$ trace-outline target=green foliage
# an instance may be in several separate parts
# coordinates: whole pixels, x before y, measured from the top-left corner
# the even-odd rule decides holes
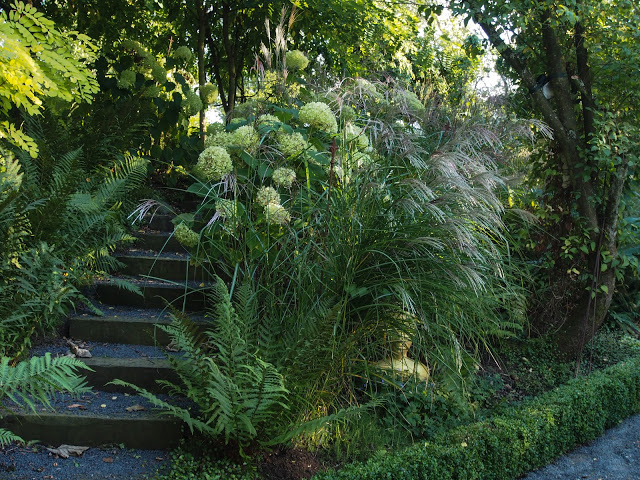
[[[78,376],[77,369],[84,369],[91,370],[82,361],[68,357],[53,358],[47,353],[42,357],[34,357],[28,360],[15,363],[9,357],[0,356],[0,397],[0,401],[9,400],[36,413],[39,402],[50,407],[50,398],[56,391],[64,391],[76,394],[80,394],[90,390],[84,381],[84,377]],[[0,428],[0,448],[12,441],[20,441],[21,439],[7,431]],[[3,403],[0,412],[6,408]]]
[[[57,29],[54,23],[33,7],[20,1],[15,3],[9,12],[0,11],[0,63],[3,67],[0,71],[0,141],[5,141],[27,151],[33,158],[37,156],[38,148],[32,138],[14,125],[14,120],[11,116],[11,109],[15,107],[24,111],[26,115],[33,116],[41,112],[44,99],[53,98],[68,102],[75,101],[91,101],[92,95],[98,91],[98,85],[93,74],[83,63],[93,61],[96,49],[87,36],[73,32],[62,32]]]
[[[335,472],[322,473],[315,476],[315,480],[360,480],[385,478],[390,474],[396,479],[435,478],[448,480],[497,479],[512,480],[542,466],[568,450],[593,439],[628,416],[640,411],[640,360],[637,356],[628,361],[586,377],[574,379],[565,385],[492,418],[453,430],[431,441],[392,453],[382,453],[365,463],[355,463]]]
[[[90,171],[83,166],[82,151],[76,150],[62,155],[49,144],[38,122],[26,122],[26,131],[40,144],[40,156],[35,160],[23,151],[16,160],[7,152],[3,152],[0,174],[0,268],[2,272],[0,283],[0,307],[2,328],[0,335],[0,350],[3,355],[19,355],[29,344],[32,333],[49,333],[57,327],[60,321],[77,302],[86,300],[77,287],[86,284],[93,273],[111,271],[118,263],[111,254],[118,244],[132,239],[123,225],[120,209],[127,198],[141,183],[146,175],[146,161],[129,155],[112,161],[108,166]]]
[[[245,466],[235,464],[226,459],[212,460],[207,457],[196,457],[191,453],[183,451],[179,451],[172,454],[172,468],[170,472],[157,478],[157,480],[255,480],[255,474],[247,470]]]
[[[176,317],[171,325],[158,327],[169,334],[174,345],[182,351],[182,355],[168,358],[182,381],[183,385],[161,382],[174,394],[182,394],[194,402],[198,409],[195,415],[187,410],[170,405],[142,389],[132,386],[136,390],[170,415],[180,418],[190,427],[215,438],[223,437],[225,443],[232,442],[242,451],[249,443],[266,439],[275,433],[273,422],[287,406],[287,390],[282,376],[272,364],[264,361],[258,356],[251,340],[250,327],[256,315],[251,289],[247,286],[240,287],[236,293],[237,308],[233,307],[226,285],[219,277],[211,292],[212,309],[209,313],[211,324],[204,332],[184,317]],[[121,381],[114,381],[119,385],[129,385]]]
[[[467,403],[470,379],[477,365],[477,353],[485,349],[493,338],[514,335],[522,326],[523,296],[515,281],[518,269],[510,262],[501,222],[502,204],[498,194],[501,182],[490,154],[500,150],[500,138],[483,123],[471,121],[444,132],[436,108],[427,108],[415,94],[390,81],[384,84],[356,79],[344,81],[336,90],[317,95],[293,88],[290,95],[276,95],[277,88],[245,106],[231,125],[208,136],[206,146],[226,149],[231,159],[231,166],[208,153],[200,158],[215,175],[198,179],[188,190],[201,198],[197,211],[179,216],[175,221],[193,230],[200,242],[191,249],[196,258],[221,264],[230,279],[250,279],[258,285],[257,306],[259,314],[257,344],[264,359],[278,367],[294,390],[293,413],[298,423],[317,420],[363,400],[358,384],[384,376],[373,365],[388,356],[390,339],[404,333],[413,340],[412,358],[429,365],[438,392],[452,402]],[[328,430],[312,433],[307,438],[328,438]],[[278,76],[281,86],[289,88],[289,80]]]

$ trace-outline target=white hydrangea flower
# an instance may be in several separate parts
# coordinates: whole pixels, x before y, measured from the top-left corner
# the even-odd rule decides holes
[[[238,147],[251,153],[255,153],[259,147],[260,138],[258,133],[252,125],[244,125],[231,132],[229,138],[231,145]]]
[[[348,123],[345,127],[344,131],[347,144],[348,143],[353,143],[352,146],[358,150],[366,150],[369,146],[369,141],[368,136],[364,133],[364,128]]]
[[[285,156],[290,157],[295,156],[305,151],[309,146],[306,140],[302,134],[298,132],[294,132],[290,134],[281,131],[277,136],[278,145],[280,150]]]
[[[294,50],[286,52],[286,57],[285,61],[287,69],[294,71],[300,70],[304,70],[307,66],[309,62],[308,58],[299,50]]]
[[[131,88],[135,84],[136,78],[136,72],[129,70],[125,70],[120,73],[118,80],[118,87],[125,89]]]
[[[186,224],[182,222],[174,229],[174,235],[178,242],[182,245],[188,248],[193,248],[197,246],[199,241],[199,236],[196,232],[189,228]]]
[[[281,225],[289,222],[291,218],[290,213],[283,206],[278,203],[268,203],[265,208],[265,213],[267,220],[269,224],[277,225]]]
[[[207,105],[214,103],[217,97],[218,93],[217,89],[212,83],[206,83],[202,88],[200,92],[201,100]]]
[[[417,115],[423,114],[426,109],[422,102],[414,92],[403,90],[399,90],[394,92],[393,97],[394,102],[402,108],[406,109],[410,113]]]
[[[258,191],[256,195],[256,203],[265,208],[269,203],[280,203],[280,195],[273,187],[263,186]]]
[[[188,62],[192,57],[193,56],[191,51],[188,47],[184,46],[180,46],[174,50],[173,55],[172,55],[174,59],[186,62]]]
[[[151,74],[154,80],[158,83],[164,84],[167,80],[167,71],[161,65],[157,64],[155,64],[151,69]]]
[[[258,117],[255,124],[259,127],[274,127],[280,123],[281,123],[280,119],[273,115],[269,114],[263,114]]]
[[[231,158],[225,148],[218,146],[209,146],[200,155],[197,163],[195,167],[196,172],[203,176],[207,181],[216,181],[220,180],[231,172],[233,168]]]
[[[231,200],[224,199],[220,199],[216,201],[216,216],[224,220],[226,224],[230,229],[234,229],[238,226],[237,215],[237,207],[235,201]]]
[[[313,127],[328,133],[337,133],[337,121],[335,116],[328,105],[322,102],[311,102],[300,108],[299,115],[300,121]]]
[[[275,185],[286,188],[290,188],[296,179],[296,174],[294,170],[290,168],[286,167],[280,167],[275,169],[272,176],[272,179]]]
[[[347,105],[342,105],[340,112],[340,118],[345,122],[349,122],[356,119],[357,115],[356,116],[356,112],[351,106]]]
[[[188,117],[195,115],[201,110],[203,106],[202,101],[199,96],[191,90],[187,90],[181,104],[184,114]]]
[[[206,147],[216,146],[221,147],[227,147],[232,144],[230,134],[224,130],[224,125],[221,130],[219,127],[212,127],[213,132],[209,132],[209,126],[208,129],[209,135],[207,135],[205,142]],[[218,124],[212,124],[215,125],[220,125]]]

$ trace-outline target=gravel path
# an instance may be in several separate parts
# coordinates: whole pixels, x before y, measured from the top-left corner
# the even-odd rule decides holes
[[[616,427],[609,430],[603,435],[589,444],[579,448],[560,458],[550,465],[529,474],[522,480],[640,480],[640,415],[635,415]]]
[[[51,453],[43,446],[35,446],[29,447],[10,445],[4,449],[0,449],[0,479],[8,480],[132,480],[153,479],[158,472],[168,472],[171,462],[169,452],[150,450],[130,450],[117,447],[103,448],[91,448],[87,450],[80,456],[71,456],[65,459]]]

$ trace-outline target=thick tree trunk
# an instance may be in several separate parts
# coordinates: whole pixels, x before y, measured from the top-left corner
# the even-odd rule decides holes
[[[551,13],[547,11],[541,15],[543,55],[554,95],[552,100],[547,99],[536,85],[535,78],[522,58],[502,40],[495,26],[485,21],[487,17],[477,12],[475,19],[487,35],[491,43],[520,77],[524,86],[531,92],[532,101],[544,120],[553,130],[558,170],[568,173],[571,197],[575,199],[582,227],[587,229],[591,237],[589,243],[599,245],[588,254],[583,269],[591,273],[593,281],[571,300],[571,305],[562,322],[551,326],[554,330],[549,337],[561,353],[571,357],[581,351],[602,324],[610,305],[616,282],[615,270],[611,267],[601,272],[601,253],[607,251],[612,259],[617,257],[617,243],[618,211],[627,169],[626,165],[622,165],[612,174],[604,192],[595,192],[593,177],[584,175],[584,164],[590,161],[589,140],[595,132],[594,113],[596,106],[591,93],[591,78],[587,51],[584,47],[583,28],[579,23],[575,27],[574,44],[578,74],[577,83],[581,98],[581,111],[575,109],[570,73],[566,70],[566,60],[563,56],[563,51],[550,20]],[[473,9],[474,1],[465,2]],[[591,165],[593,169],[597,172],[597,166]]]

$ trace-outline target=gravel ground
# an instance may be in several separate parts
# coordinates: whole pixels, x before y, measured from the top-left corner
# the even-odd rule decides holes
[[[12,444],[5,448],[0,450],[0,479],[7,480],[114,480],[137,480],[154,478],[158,474],[169,470],[171,463],[169,453],[165,451],[149,450],[131,450],[118,447],[100,448],[91,448],[87,450],[80,456],[71,456],[65,459],[50,452],[43,446],[38,445],[26,447]]]
[[[151,346],[147,345],[119,344],[115,344],[96,342],[78,342],[80,347],[88,350],[93,357],[143,358],[162,359],[167,358],[167,353],[172,354],[162,347]],[[57,340],[34,347],[30,352],[31,356],[41,356],[48,352],[54,357],[68,354],[70,350],[65,340]]]
[[[602,436],[591,443],[579,448],[560,458],[550,465],[529,474],[522,480],[640,480],[640,415],[635,415],[616,427],[609,430]]]

